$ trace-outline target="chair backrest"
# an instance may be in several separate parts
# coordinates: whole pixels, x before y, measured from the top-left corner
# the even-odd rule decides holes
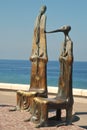
[[[64,43],[65,41],[63,48],[64,50],[65,48],[65,52],[62,52],[60,56],[60,74],[59,78],[58,91],[57,97],[60,97],[65,99],[70,102],[71,102],[71,104],[73,103],[73,99],[72,88],[72,76],[73,62],[73,43],[69,37],[67,36],[65,36],[65,39]]]
[[[29,91],[34,90],[38,91],[42,90],[40,91],[45,91],[46,96],[47,94],[47,63],[48,59],[47,50],[47,44],[45,31],[44,31],[46,27],[46,17],[44,14],[41,16],[39,28],[40,29],[39,32],[39,41],[40,42],[36,43],[37,38],[36,40],[37,26],[37,24],[36,25],[35,23],[34,34],[33,38],[32,53],[30,59],[32,63],[31,68],[31,74],[30,87]],[[38,17],[37,18],[36,23],[37,23]]]

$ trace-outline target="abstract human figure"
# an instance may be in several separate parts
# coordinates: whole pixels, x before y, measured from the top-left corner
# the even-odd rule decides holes
[[[32,63],[31,77],[30,88],[31,90],[32,86],[33,86],[38,89],[40,86],[40,89],[43,89],[43,86],[45,86],[45,88],[47,88],[47,84],[46,82],[47,82],[45,77],[46,75],[46,71],[45,73],[46,69],[45,71],[47,60],[48,60],[47,51],[46,38],[46,34],[44,33],[46,26],[46,18],[45,14],[44,14],[46,10],[46,6],[42,6],[40,10],[39,15],[37,16],[35,25],[34,30],[33,44],[32,49],[32,53],[30,59]],[[44,81],[43,78],[45,78],[45,82]],[[43,81],[44,83],[43,85]]]
[[[32,51],[31,55],[30,60],[32,63],[31,68],[31,72],[30,87],[29,91],[17,91],[17,105],[15,109],[15,110],[27,108],[31,108],[29,107],[33,105],[32,104],[33,97],[37,96],[46,97],[47,97],[47,65],[46,65],[48,60],[47,51],[46,34],[45,35],[46,23],[46,15],[45,17],[46,6],[42,6],[40,10],[39,15],[37,16],[34,28],[34,34],[33,38]]]
[[[72,88],[72,71],[73,67],[72,69],[73,65],[72,67],[73,59],[73,44],[68,34],[71,29],[71,27],[69,26],[65,26],[59,30],[63,31],[62,30],[64,31],[65,39],[63,43],[63,48],[61,54],[59,58],[60,64],[60,69],[59,84],[59,88],[62,88],[58,90],[58,96],[65,98],[67,94],[68,97],[69,95],[68,102],[70,102],[71,107],[73,103]],[[72,113],[71,114],[72,110],[69,111],[69,113],[67,111],[67,115],[68,114],[66,117],[72,116]],[[61,110],[58,110],[58,113],[57,113],[59,117],[61,114]],[[67,29],[67,32],[63,30]],[[70,108],[72,109],[72,107]],[[68,121],[67,122],[68,124]]]
[[[65,94],[66,87],[68,88],[69,88],[69,85],[72,89],[72,70],[73,56],[73,44],[68,34],[71,29],[71,27],[69,26],[64,26],[60,29],[62,33],[63,32],[64,32],[65,38],[64,43],[63,41],[63,46],[61,54],[59,58],[60,64],[60,70],[59,83],[59,87],[61,85],[63,89],[65,89],[65,90],[61,90],[63,91],[63,92],[59,91],[58,95],[64,92],[64,94]],[[66,31],[63,30],[68,30]],[[67,82],[68,81],[70,82]],[[67,86],[68,84],[68,87]],[[71,94],[72,96],[72,93]]]
[[[51,33],[58,32],[63,32],[65,36],[64,45],[63,44],[63,49],[59,58],[60,64],[60,70],[59,83],[59,87],[57,95],[54,99],[47,98],[35,97],[33,101],[34,103],[34,110],[32,115],[31,120],[32,121],[38,120],[37,126],[35,127],[47,126],[48,116],[48,110],[51,109],[56,109],[56,118],[57,120],[61,120],[61,109],[66,109],[66,123],[64,124],[68,124],[67,125],[72,123],[72,111],[73,103],[72,86],[72,71],[73,55],[73,44],[68,34],[71,29],[71,27],[69,26],[63,26],[63,27],[57,30],[49,32]],[[35,113],[36,111],[36,115]]]

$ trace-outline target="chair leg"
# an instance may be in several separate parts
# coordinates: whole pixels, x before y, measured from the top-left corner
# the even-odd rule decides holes
[[[60,119],[61,122],[61,109],[57,109],[56,112],[56,118],[59,122]]]
[[[72,124],[72,106],[66,109],[66,125],[68,125]]]
[[[48,111],[47,104],[43,103],[38,104],[41,105],[38,107],[42,109],[40,109],[41,113],[40,118],[40,122],[37,126],[36,124],[36,128],[48,126],[47,122],[48,120]]]

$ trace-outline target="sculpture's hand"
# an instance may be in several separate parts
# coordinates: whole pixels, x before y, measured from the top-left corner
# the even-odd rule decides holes
[[[59,61],[62,62],[63,58],[62,59],[62,55],[59,56]]]
[[[46,30],[44,30],[44,33],[46,33]]]

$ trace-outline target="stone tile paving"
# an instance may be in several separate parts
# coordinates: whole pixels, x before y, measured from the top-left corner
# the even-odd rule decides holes
[[[0,105],[0,130],[38,130],[36,129],[43,130],[86,130],[86,129],[81,128],[75,125],[63,126],[57,127],[54,125],[55,126],[43,127],[39,128],[35,128],[35,124],[34,124],[31,122],[24,122],[24,119],[26,119],[30,116],[29,113],[30,112],[23,111],[19,112],[21,111],[9,112],[10,107],[11,108],[13,107],[9,105]],[[49,114],[49,116],[51,115],[53,114]],[[63,114],[61,115],[64,115],[64,111]],[[53,121],[52,122],[53,124]]]

